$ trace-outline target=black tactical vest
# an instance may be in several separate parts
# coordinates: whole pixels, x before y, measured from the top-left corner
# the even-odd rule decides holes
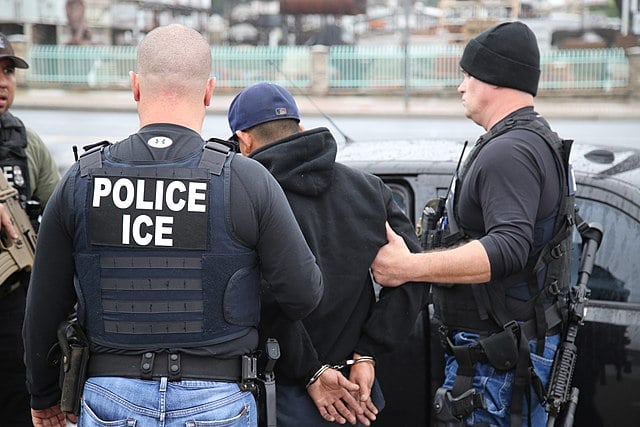
[[[92,342],[113,348],[154,350],[170,348],[192,348],[224,342],[246,335],[259,321],[259,274],[257,256],[254,250],[239,243],[228,233],[230,164],[234,155],[219,144],[209,144],[203,153],[172,164],[147,164],[143,166],[112,161],[107,149],[91,153],[80,158],[80,172],[74,180],[74,204],[85,213],[76,216],[75,253],[79,321]]]
[[[456,210],[456,188],[460,189],[469,167],[473,163],[481,149],[492,139],[510,130],[517,129],[526,129],[539,135],[553,151],[557,168],[561,173],[562,198],[555,218],[543,220],[539,219],[535,225],[537,235],[547,236],[546,241],[535,241],[524,271],[500,281],[493,281],[487,284],[456,286],[439,285],[433,287],[435,313],[437,318],[450,330],[476,331],[483,334],[499,331],[511,320],[525,321],[536,317],[538,325],[537,336],[543,336],[547,329],[543,311],[555,300],[557,295],[567,293],[570,286],[570,263],[572,231],[575,212],[574,193],[569,189],[570,175],[569,157],[572,141],[561,139],[542,122],[535,113],[502,121],[480,138],[454,180],[447,205],[447,228],[443,241],[446,246],[454,245],[463,240],[481,236],[470,236],[460,227]],[[529,299],[525,302],[508,297],[512,285],[526,283]]]
[[[17,189],[23,203],[30,198],[31,193],[27,157],[26,153],[27,139],[26,130],[21,120],[14,116],[10,112],[6,112],[0,116],[0,168],[11,185]]]

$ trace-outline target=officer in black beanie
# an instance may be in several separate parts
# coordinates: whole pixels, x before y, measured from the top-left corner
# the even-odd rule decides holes
[[[536,96],[540,74],[540,55],[535,35],[526,25],[520,22],[510,22],[501,24],[489,30],[482,33],[470,41],[465,48],[460,64],[461,68],[469,74],[481,81],[499,86],[518,89]]]
[[[445,380],[434,399],[435,425],[544,426],[548,418],[543,401],[560,335],[562,313],[549,288],[558,285],[562,290],[569,286],[568,264],[571,244],[570,221],[572,203],[568,179],[570,143],[559,138],[534,108],[540,74],[540,54],[534,33],[522,22],[508,22],[489,29],[470,41],[464,50],[460,63],[464,78],[458,88],[466,116],[486,130],[476,143],[457,172],[446,203],[446,215],[441,223],[445,228],[439,250],[412,255],[396,235],[388,233],[389,244],[380,249],[372,267],[376,281],[387,287],[410,281],[432,283],[435,320],[440,323],[441,340],[445,348]],[[557,250],[558,258],[546,257],[552,246]]]

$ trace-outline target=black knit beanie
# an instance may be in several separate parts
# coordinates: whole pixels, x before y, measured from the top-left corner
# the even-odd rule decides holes
[[[520,22],[507,22],[496,26],[483,32],[469,42],[465,48],[459,66],[470,75],[484,82],[498,86],[514,88],[536,96],[540,74],[540,56],[536,37],[529,27]]]

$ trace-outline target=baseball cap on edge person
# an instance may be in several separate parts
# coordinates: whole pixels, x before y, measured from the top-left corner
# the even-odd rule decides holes
[[[21,68],[25,69],[30,68],[26,61],[16,56],[12,46],[6,36],[2,33],[0,33],[0,59],[8,58],[12,60],[16,68]]]
[[[248,129],[259,124],[275,120],[286,119],[294,119],[300,122],[300,116],[298,108],[293,97],[290,92],[281,86],[267,82],[261,82],[248,87],[238,93],[231,103],[228,113],[228,121],[234,138],[236,131]]]
[[[527,92],[535,96],[537,92],[540,74],[540,57],[538,45],[535,35],[530,28],[521,22],[506,22],[498,25],[483,32],[469,42],[465,48],[459,66],[470,75],[484,82],[498,86],[512,88]]]

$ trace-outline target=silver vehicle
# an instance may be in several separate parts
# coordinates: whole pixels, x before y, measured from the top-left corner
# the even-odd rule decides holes
[[[605,231],[588,285],[591,291],[584,325],[580,328],[577,339],[578,357],[572,384],[580,389],[580,400],[576,411],[575,426],[637,426],[640,422],[640,301],[640,149],[600,147],[575,143],[572,150],[572,158],[577,184],[577,203],[580,215],[588,222],[600,223]],[[400,140],[394,141],[348,142],[341,146],[338,153],[338,161],[378,175],[393,189],[396,200],[415,224],[429,200],[446,194],[454,170],[461,156],[464,144],[454,141]],[[377,426],[429,426],[431,394],[442,382],[442,353],[435,331],[430,332],[429,312],[426,308],[408,343],[393,353],[380,358],[378,370],[388,406],[381,414]],[[574,252],[574,278],[577,278],[579,251]],[[577,247],[581,237],[575,232],[574,241]]]

